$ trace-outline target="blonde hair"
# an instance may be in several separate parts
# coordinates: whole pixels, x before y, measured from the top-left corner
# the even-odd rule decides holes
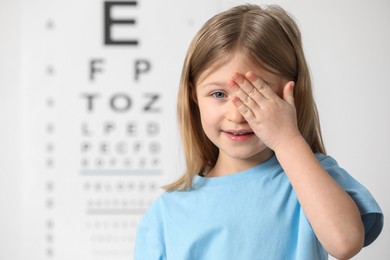
[[[216,163],[218,156],[218,149],[206,136],[202,128],[199,110],[194,95],[196,83],[200,75],[207,70],[215,69],[235,53],[240,52],[255,65],[277,74],[286,79],[295,81],[294,96],[297,114],[298,127],[301,133],[311,148],[313,152],[326,153],[322,139],[318,115],[312,92],[310,73],[305,58],[302,46],[301,35],[297,25],[288,13],[278,6],[272,5],[263,8],[259,6],[246,4],[235,7],[216,15],[206,22],[193,39],[190,45],[184,62],[178,95],[178,120],[185,156],[186,169],[184,175],[175,182],[164,187],[167,191],[178,190],[186,190],[191,188],[193,177],[198,174],[210,170]]]

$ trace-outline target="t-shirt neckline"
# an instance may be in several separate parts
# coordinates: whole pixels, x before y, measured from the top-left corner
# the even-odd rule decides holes
[[[209,177],[203,177],[198,175],[194,177],[193,187],[200,186],[204,187],[207,186],[216,186],[234,184],[254,178],[259,176],[259,172],[265,169],[269,170],[273,165],[277,164],[277,159],[274,153],[270,158],[263,162],[253,167],[243,171],[231,174],[225,176],[215,177],[207,178]]]

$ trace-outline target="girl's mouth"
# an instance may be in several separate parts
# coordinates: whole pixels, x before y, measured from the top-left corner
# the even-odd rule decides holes
[[[238,132],[234,132],[228,131],[226,133],[238,136],[242,135],[253,134],[253,132],[251,131]]]
[[[249,130],[241,131],[227,130],[229,131],[223,131],[229,139],[235,142],[241,142],[246,140],[255,135],[253,131]]]

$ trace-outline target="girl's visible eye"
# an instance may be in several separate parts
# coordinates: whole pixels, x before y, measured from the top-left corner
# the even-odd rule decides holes
[[[226,97],[226,96],[223,92],[219,91],[215,91],[217,92],[213,92],[211,95],[216,98],[218,99],[222,99]]]

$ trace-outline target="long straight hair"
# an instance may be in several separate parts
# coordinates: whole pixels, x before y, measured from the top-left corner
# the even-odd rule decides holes
[[[184,174],[175,182],[164,187],[167,191],[178,190],[186,190],[190,188],[194,176],[207,171],[214,167],[218,157],[218,149],[206,136],[202,128],[199,109],[194,97],[196,83],[203,72],[217,69],[229,57],[238,52],[242,54],[255,65],[276,74],[284,78],[295,82],[294,91],[294,97],[297,115],[298,128],[313,152],[326,153],[322,138],[319,119],[312,91],[310,73],[304,55],[300,31],[293,18],[279,6],[271,5],[264,8],[254,5],[247,4],[234,7],[228,10],[216,15],[207,21],[193,39],[189,47],[183,66],[178,95],[177,109],[179,126],[185,157],[186,168]]]

